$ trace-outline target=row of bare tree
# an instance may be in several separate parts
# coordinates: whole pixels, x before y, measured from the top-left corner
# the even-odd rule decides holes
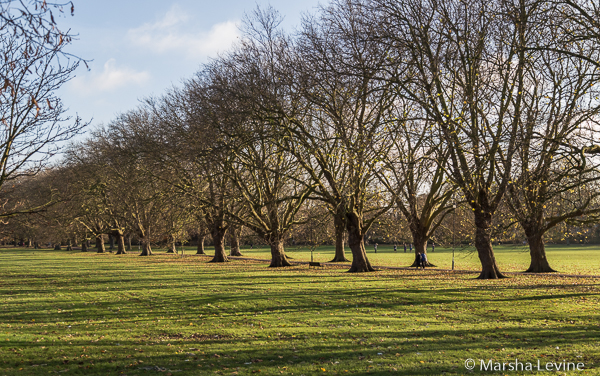
[[[425,251],[428,239],[459,206],[470,208],[474,227],[473,239],[482,265],[481,279],[503,278],[492,251],[492,231],[500,211],[510,213],[510,222],[518,223],[527,237],[531,253],[530,272],[552,272],[544,250],[544,233],[566,221],[592,222],[600,209],[597,188],[600,146],[594,145],[599,109],[600,57],[599,8],[592,0],[336,0],[304,19],[298,31],[291,35],[280,29],[281,16],[272,8],[258,9],[242,24],[243,37],[233,49],[204,65],[194,77],[162,96],[148,99],[70,148],[60,169],[65,183],[60,190],[72,220],[97,236],[109,232],[117,238],[121,250],[125,231],[133,231],[145,247],[142,255],[149,255],[152,236],[167,236],[173,244],[184,239],[191,222],[209,231],[215,246],[214,262],[227,261],[223,240],[228,230],[249,229],[271,246],[272,267],[290,266],[283,243],[297,225],[318,221],[307,208],[324,207],[333,217],[336,239],[336,261],[346,261],[343,244],[346,235],[352,254],[351,273],[372,271],[364,246],[365,233],[389,211],[400,211],[409,227],[416,252]]]

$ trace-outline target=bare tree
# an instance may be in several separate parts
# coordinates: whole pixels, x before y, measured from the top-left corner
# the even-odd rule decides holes
[[[70,56],[65,52],[72,39],[72,34],[58,30],[51,9],[61,9],[61,4],[34,1],[28,6],[22,1],[2,0],[0,4],[0,49],[3,53],[0,57],[0,120],[2,127],[0,134],[0,201],[6,183],[39,173],[50,159],[61,150],[61,142],[71,138],[80,132],[85,125],[77,118],[73,120],[65,116],[66,110],[56,93],[59,88],[71,79],[81,59]],[[37,209],[22,207],[16,210],[3,210],[0,215],[4,217],[20,213],[35,211]],[[4,199],[3,205],[5,209],[11,208]]]

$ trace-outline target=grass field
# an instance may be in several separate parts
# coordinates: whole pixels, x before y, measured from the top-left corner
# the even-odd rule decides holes
[[[548,259],[552,267],[561,273],[569,274],[600,275],[600,245],[577,245],[565,246],[547,245],[546,249]],[[494,250],[499,267],[503,271],[517,272],[526,270],[529,266],[530,259],[528,246],[494,246]],[[398,246],[397,252],[393,252],[393,246],[387,245],[379,245],[376,255],[371,245],[366,247],[369,259],[373,265],[405,267],[411,265],[414,259],[414,253],[404,253],[402,246]],[[480,261],[473,247],[455,248],[455,268],[459,270],[467,270],[480,271]],[[428,259],[439,268],[446,269],[451,269],[452,261],[452,248],[435,247],[435,252],[431,252],[431,246],[428,250]],[[310,261],[310,250],[305,247],[287,247],[286,252],[296,261]],[[315,249],[312,256],[316,261],[325,262],[331,260],[334,255],[334,248],[330,246],[323,246]],[[266,259],[270,259],[270,252],[267,248],[251,249],[244,247],[241,252],[246,256]],[[351,252],[347,248],[347,257],[351,259]],[[185,251],[192,254],[194,250],[190,249]]]
[[[464,366],[466,358],[497,362],[554,362],[585,363],[584,371],[566,374],[600,375],[600,279],[519,275],[505,280],[479,281],[472,274],[393,270],[356,275],[339,268],[310,269],[305,266],[270,270],[264,262],[233,261],[225,264],[206,264],[207,258],[199,256],[178,257],[160,254],[150,257],[58,251],[0,249],[0,375],[240,375],[393,374],[402,375],[485,374],[494,372],[468,371]],[[550,249],[552,265],[564,272],[597,271],[599,258],[593,250],[580,247]],[[519,249],[497,250],[502,270],[522,270],[527,256]],[[369,254],[374,264],[407,265],[411,257],[380,246],[377,255]],[[457,269],[476,268],[476,256],[457,252]],[[429,259],[443,267],[451,254],[438,248]],[[289,251],[296,260],[307,259],[308,251]],[[331,248],[317,251],[324,262],[330,257]],[[243,250],[247,256],[258,256],[266,250]],[[506,371],[494,374],[532,374]]]

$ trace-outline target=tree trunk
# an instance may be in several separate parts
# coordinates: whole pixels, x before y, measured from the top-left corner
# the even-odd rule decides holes
[[[205,235],[198,235],[197,253],[195,254],[204,255],[205,255],[204,247]]]
[[[551,268],[548,261],[546,257],[545,248],[543,239],[543,235],[536,232],[526,231],[526,233],[528,240],[530,251],[531,260],[530,265],[526,272],[535,273],[542,273],[555,272],[557,271]]]
[[[62,250],[62,248],[61,243],[57,243],[56,245],[55,243],[54,250]]]
[[[143,239],[141,240],[142,244],[142,251],[140,255],[141,256],[151,256],[152,254],[151,246],[149,240]]]
[[[232,228],[230,232],[230,241],[231,243],[230,256],[243,256],[240,251],[240,235],[242,230],[242,226],[235,226],[237,227],[232,227]]]
[[[500,271],[496,263],[491,242],[491,230],[492,214],[478,209],[475,212],[475,223],[476,227],[475,244],[482,267],[482,270],[477,279],[493,279],[506,278]]]
[[[131,240],[131,234],[128,234],[127,239],[126,251],[131,251],[132,247]]]
[[[173,240],[169,240],[167,251],[166,253],[169,254],[173,254],[177,253],[176,246],[175,247],[175,242]]]
[[[228,260],[227,256],[225,252],[224,243],[224,238],[227,230],[221,225],[214,225],[211,233],[215,249],[215,254],[213,258],[210,262],[212,263],[227,262]]]
[[[415,254],[415,259],[411,267],[422,267],[420,259],[420,253],[422,252],[427,255],[427,242],[428,240],[426,234],[426,230],[422,229],[418,229],[420,230],[415,230],[411,231],[413,239],[414,248]],[[428,260],[425,265],[425,267],[436,267]]]
[[[67,242],[67,249],[65,250],[69,251],[73,251],[72,244],[71,240],[69,239]]]
[[[272,258],[271,263],[268,267],[283,267],[292,266],[287,259],[286,255],[284,250],[283,239],[278,239],[271,241],[271,252]]]
[[[346,223],[344,213],[336,213],[334,216],[335,240],[335,254],[334,259],[329,262],[349,262],[345,255],[344,243],[344,239],[346,232]]]
[[[110,235],[109,233],[109,251],[110,249],[111,253],[114,248],[114,238],[111,233]]]
[[[104,239],[102,235],[98,236],[96,236],[95,243],[96,241],[96,245],[97,253],[105,253],[105,248]]]
[[[83,240],[81,244],[81,251],[84,252],[88,252],[87,240]]]
[[[32,246],[32,241],[33,240],[29,239],[27,241],[27,248],[31,248]]]
[[[355,213],[347,213],[347,225],[349,244],[353,257],[351,267],[347,272],[366,272],[375,271],[368,260],[364,246],[364,235],[362,232],[362,227],[361,218]]]
[[[119,231],[120,232],[116,232],[115,235],[117,242],[117,255],[126,254],[125,246],[124,237],[123,233]]]

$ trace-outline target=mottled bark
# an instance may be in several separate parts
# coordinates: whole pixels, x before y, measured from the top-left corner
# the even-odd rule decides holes
[[[214,225],[211,233],[215,249],[215,254],[213,258],[210,262],[214,263],[223,262],[227,262],[228,260],[227,256],[225,252],[224,243],[224,239],[227,229],[220,225]]]
[[[115,236],[117,243],[117,255],[126,254],[125,246],[124,237],[123,233],[119,231],[120,232],[115,232],[114,236]]]
[[[231,247],[230,252],[230,256],[243,256],[240,251],[240,237],[242,229],[241,225],[236,227],[232,227],[230,231],[230,241]]]
[[[177,253],[175,242],[171,240],[171,241],[168,242],[167,252],[165,252],[169,254],[173,254]]]
[[[283,240],[281,239],[277,239],[272,241],[270,245],[271,251],[271,255],[272,257],[270,267],[282,267],[293,266],[288,260],[285,254]]]
[[[95,241],[95,248],[97,249],[97,253],[105,253],[105,246],[104,239],[102,235],[98,236],[96,236]]]
[[[151,245],[149,240],[145,239],[141,239],[142,247],[142,251],[140,255],[141,256],[151,256],[152,254]]]
[[[348,235],[349,239],[349,246],[352,252],[353,260],[350,268],[347,272],[365,272],[376,271],[371,265],[367,257],[364,245],[364,234],[362,230],[362,218],[355,213],[351,212],[346,214]]]
[[[200,235],[198,236],[197,253],[195,254],[204,255],[205,255],[204,245],[205,237],[204,235]]]

